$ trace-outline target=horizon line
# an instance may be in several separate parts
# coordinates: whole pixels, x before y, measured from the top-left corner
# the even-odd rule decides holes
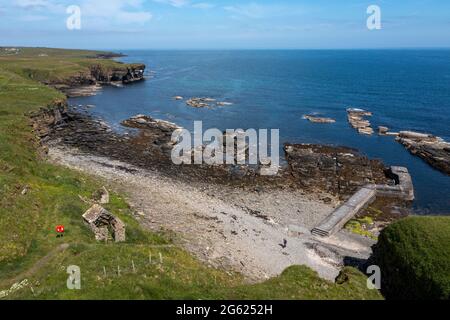
[[[238,48],[194,48],[169,47],[151,48],[114,48],[74,47],[44,46],[6,45],[0,45],[0,48],[42,48],[53,49],[76,50],[112,51],[122,50],[127,51],[136,51],[140,50],[155,51],[159,50],[176,51],[282,51],[316,51],[325,50],[329,51],[333,50],[338,51],[361,50],[450,50],[450,46],[424,46],[384,47],[365,47],[343,48],[317,48],[313,47],[309,48],[282,48],[284,47],[276,48],[244,48],[246,47]]]

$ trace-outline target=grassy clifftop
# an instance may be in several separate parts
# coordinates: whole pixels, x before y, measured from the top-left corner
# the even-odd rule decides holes
[[[12,72],[25,78],[47,83],[56,83],[61,82],[71,77],[81,74],[88,74],[90,65],[97,63],[110,67],[119,66],[115,61],[107,59],[95,59],[98,53],[93,51],[65,50],[33,48],[18,48],[18,53],[11,53],[10,51],[0,50],[0,68]]]
[[[90,197],[94,191],[101,187],[102,183],[79,173],[47,163],[38,156],[38,145],[26,114],[65,98],[60,92],[40,82],[60,81],[85,71],[94,63],[113,68],[122,67],[119,63],[105,59],[96,59],[97,52],[21,48],[17,54],[0,48],[0,270],[0,297],[8,299],[162,299],[260,298],[271,299],[381,299],[379,292],[366,289],[366,277],[353,269],[346,270],[349,280],[342,284],[336,284],[320,279],[316,273],[305,267],[291,267],[279,277],[257,285],[246,285],[241,276],[207,267],[179,248],[172,246],[170,236],[166,234],[155,234],[143,230],[133,218],[132,213],[121,195],[111,194],[111,202],[107,207],[127,223],[127,242],[122,244],[111,244],[97,243],[82,222],[81,215],[88,207],[79,197]],[[66,267],[74,264],[81,268],[82,290],[74,291],[66,289]],[[57,239],[53,228],[59,224],[66,225],[66,236]],[[17,290],[9,290],[14,283],[23,283],[24,287]]]
[[[121,64],[106,57],[114,57],[114,53],[78,50],[49,49],[43,48],[17,48],[18,51],[11,51],[4,48],[0,48],[0,68],[4,70],[10,71],[25,78],[48,84],[61,84],[66,82],[70,82],[70,78],[87,78],[91,76],[91,72],[90,67],[94,65],[106,70],[126,70],[127,68],[137,66],[132,64]]]

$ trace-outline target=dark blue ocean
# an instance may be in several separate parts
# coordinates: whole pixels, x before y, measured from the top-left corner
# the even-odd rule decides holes
[[[372,127],[376,129],[378,125],[387,125],[392,131],[413,130],[428,132],[450,140],[450,50],[373,50],[307,51],[121,51],[129,56],[119,59],[126,62],[138,62],[147,64],[149,79],[123,88],[106,87],[99,96],[71,99],[74,104],[92,104],[97,106],[92,113],[103,118],[118,129],[122,120],[137,114],[145,114],[177,123],[191,129],[194,120],[203,120],[205,128],[216,127],[220,129],[251,128],[280,128],[281,142],[321,143],[350,146],[358,149],[370,157],[383,159],[386,164],[408,167],[413,176],[417,199],[413,205],[418,214],[450,214],[450,177],[435,170],[420,159],[411,155],[391,137],[367,136],[360,135],[347,124],[346,108],[350,106],[367,109],[373,112]],[[233,105],[214,109],[195,109],[186,106],[184,102],[171,100],[176,94],[186,98],[206,96],[233,103]],[[313,113],[335,118],[336,124],[314,124],[302,119],[303,115]]]

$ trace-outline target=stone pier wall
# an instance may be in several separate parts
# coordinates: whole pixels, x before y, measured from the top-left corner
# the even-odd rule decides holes
[[[355,216],[363,209],[370,205],[378,197],[385,197],[396,198],[402,201],[410,201],[414,200],[414,190],[411,177],[407,169],[402,167],[391,167],[388,173],[389,177],[393,179],[396,183],[395,185],[379,185],[369,184],[359,189],[350,199],[337,209],[316,227],[312,230],[312,234],[323,237],[328,237],[341,230],[349,220]]]

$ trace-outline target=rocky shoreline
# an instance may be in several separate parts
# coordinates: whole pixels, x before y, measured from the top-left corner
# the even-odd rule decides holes
[[[351,195],[358,188],[369,182],[376,183],[388,183],[389,179],[384,174],[386,167],[378,160],[370,160],[353,149],[348,148],[305,144],[294,145],[286,144],[285,148],[288,165],[282,168],[277,176],[269,177],[260,176],[258,166],[242,165],[186,165],[178,166],[173,164],[171,160],[171,152],[173,145],[172,132],[181,128],[175,124],[145,116],[138,116],[122,121],[123,126],[135,129],[125,134],[119,134],[111,130],[107,124],[86,114],[71,109],[62,102],[57,107],[50,110],[43,110],[37,114],[33,115],[36,131],[44,142],[52,141],[104,156],[109,156],[143,167],[161,170],[165,172],[205,181],[234,185],[236,183],[246,186],[270,185],[299,188],[307,190],[320,189],[344,197]]]
[[[131,129],[123,134],[116,133],[104,122],[70,108],[62,102],[53,108],[44,110],[33,115],[34,127],[45,148],[51,145],[61,145],[77,149],[90,154],[107,157],[115,160],[122,161],[147,170],[156,170],[169,177],[174,177],[184,181],[229,186],[240,189],[257,190],[262,189],[283,190],[298,190],[309,194],[326,193],[345,201],[361,188],[368,184],[391,185],[396,183],[388,173],[388,169],[381,161],[369,159],[352,148],[305,144],[286,144],[284,148],[287,165],[281,167],[276,176],[263,176],[259,174],[261,165],[176,165],[171,162],[171,151],[173,147],[172,132],[181,128],[175,124],[142,115],[124,120],[122,124]],[[402,201],[390,201],[394,207],[407,206]]]

